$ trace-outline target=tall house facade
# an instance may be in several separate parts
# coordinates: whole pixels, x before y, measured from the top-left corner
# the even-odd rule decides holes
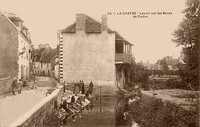
[[[107,27],[107,16],[103,15],[101,19],[102,19],[101,24],[90,17],[84,14],[77,14],[75,23],[62,30],[59,31],[58,36],[60,42],[59,46],[59,72],[60,82],[64,82],[64,81],[69,83],[77,81],[82,80],[87,84],[92,80],[96,86],[110,86],[114,88],[121,85],[120,83],[124,83],[122,78],[124,78],[122,73],[123,69],[122,69],[124,64],[129,62],[131,54],[131,50],[132,44],[127,41],[119,35],[116,31],[113,31]]]
[[[31,52],[32,48],[31,43],[30,34],[28,30],[23,24],[23,20],[19,17],[16,15],[12,13],[8,13],[0,12],[0,60],[0,74],[7,74],[20,78],[29,78],[31,61]]]

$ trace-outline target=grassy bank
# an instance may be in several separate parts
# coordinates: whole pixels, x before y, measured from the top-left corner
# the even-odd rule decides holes
[[[187,108],[187,109],[179,105],[167,100],[163,100],[163,99],[148,95],[144,94],[143,95],[141,101],[132,104],[131,107],[131,111],[129,115],[129,117],[130,119],[135,121],[136,122],[141,126],[139,127],[198,127],[199,125],[199,106],[198,104],[194,105],[190,108]]]

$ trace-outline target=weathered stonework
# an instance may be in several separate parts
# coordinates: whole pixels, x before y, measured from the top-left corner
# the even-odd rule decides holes
[[[13,79],[10,77],[8,78],[6,78],[0,79],[0,96],[4,94],[6,94],[10,92],[11,92],[11,87]]]
[[[11,125],[9,126],[16,127],[44,127],[45,122],[48,121],[49,116],[54,115],[55,110],[59,109],[58,108],[58,106],[61,102],[61,98],[64,92],[63,87],[59,88],[58,88],[52,93],[45,98],[31,110],[24,115],[22,116]]]

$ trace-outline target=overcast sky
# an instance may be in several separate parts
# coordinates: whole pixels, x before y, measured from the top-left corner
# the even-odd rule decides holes
[[[33,43],[37,48],[38,44],[48,43],[54,48],[58,43],[57,34],[57,30],[65,28],[71,24],[75,19],[75,13],[84,13],[90,16],[98,21],[101,21],[101,15],[107,14],[107,12],[117,13],[122,12],[138,12],[136,13],[145,12],[171,12],[171,15],[149,15],[148,18],[133,18],[133,15],[108,15],[108,25],[111,29],[119,32],[125,39],[134,44],[133,52],[137,62],[141,60],[145,62],[149,60],[151,63],[155,63],[159,59],[163,57],[168,55],[173,56],[176,58],[180,56],[180,48],[177,48],[175,44],[170,40],[173,38],[172,33],[177,27],[180,21],[182,21],[183,15],[181,12],[185,7],[185,0],[120,0],[55,0],[0,0],[0,9],[7,12],[12,12],[18,14],[24,20],[24,24],[29,28],[31,35]]]

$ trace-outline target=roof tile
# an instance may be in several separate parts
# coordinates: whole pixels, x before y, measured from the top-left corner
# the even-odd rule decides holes
[[[86,18],[85,27],[85,32],[88,33],[101,33],[101,23],[100,23],[96,21],[90,17],[86,15],[85,14]],[[63,33],[75,33],[76,31],[76,22],[73,23],[73,24],[62,30],[60,31]],[[115,33],[115,39],[118,40],[124,40],[128,43],[131,44],[131,43],[125,40],[119,33],[108,28],[107,31],[111,33],[111,32]]]

